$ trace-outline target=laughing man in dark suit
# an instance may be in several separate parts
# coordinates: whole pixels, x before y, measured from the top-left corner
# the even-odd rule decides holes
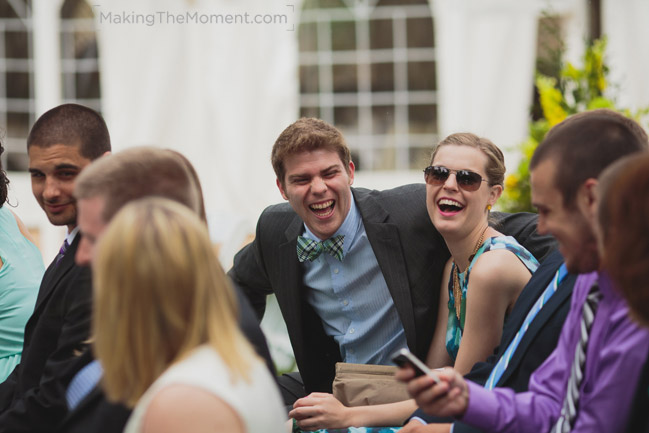
[[[34,312],[27,323],[21,362],[0,386],[0,432],[47,432],[65,416],[66,408],[63,390],[69,378],[65,376],[68,364],[74,360],[76,352],[83,349],[89,336],[90,318],[91,279],[89,269],[75,265],[74,258],[79,242],[76,202],[72,194],[74,179],[92,161],[110,150],[110,140],[107,128],[102,118],[91,109],[75,104],[65,104],[52,109],[41,116],[33,126],[27,141],[33,194],[52,224],[67,227],[66,245],[46,270],[40,287]]]
[[[275,293],[287,326],[305,392],[331,392],[335,361],[368,364],[391,364],[390,357],[398,348],[407,347],[423,359],[429,348],[434,330],[442,271],[449,254],[443,240],[430,221],[426,209],[424,184],[408,185],[385,191],[374,191],[352,187],[355,167],[342,134],[335,127],[317,119],[300,119],[282,132],[273,147],[271,158],[280,193],[290,203],[271,206],[263,212],[258,222],[255,240],[236,255],[230,277],[247,294],[261,318],[264,312],[266,295]],[[536,220],[530,215],[518,214],[502,218],[504,232],[514,236],[540,259],[552,245],[550,239],[528,238],[535,232]],[[317,417],[327,417],[341,406],[330,394],[313,394],[297,403]],[[285,393],[286,404],[292,403],[290,396]]]

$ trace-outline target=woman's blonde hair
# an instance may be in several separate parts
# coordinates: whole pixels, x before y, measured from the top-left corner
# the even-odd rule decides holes
[[[206,226],[192,211],[180,204],[161,198],[146,198],[129,203],[115,216],[99,243],[93,281],[95,290],[93,321],[96,354],[104,369],[104,388],[109,399],[133,406],[150,385],[173,363],[184,357],[197,346],[208,344],[217,351],[232,374],[232,380],[248,378],[247,372],[255,353],[238,328],[236,298],[228,280],[216,257]]]

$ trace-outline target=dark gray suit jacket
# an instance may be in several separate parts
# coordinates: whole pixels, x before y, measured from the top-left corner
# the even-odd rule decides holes
[[[577,276],[569,273],[558,288],[556,292],[537,314],[521,340],[505,371],[495,386],[512,388],[517,392],[522,392],[528,389],[529,377],[545,360],[555,348],[570,306],[572,290]],[[551,281],[559,267],[563,262],[563,258],[558,251],[554,251],[542,263],[523,290],[505,324],[500,344],[495,351],[486,361],[475,364],[465,378],[481,385],[486,383],[493,368],[504,353],[522,325],[529,311]],[[430,423],[453,422],[451,418],[430,417],[419,410],[415,414]],[[456,421],[453,433],[481,431]]]
[[[442,271],[449,254],[443,239],[431,223],[426,209],[424,184],[412,184],[385,191],[352,188],[356,205],[360,212],[368,238],[386,282],[404,329],[410,351],[422,358],[426,355],[434,332]],[[296,250],[297,236],[304,232],[303,222],[288,204],[272,205],[262,213],[258,222],[255,240],[235,256],[233,268],[228,272],[232,279],[249,298],[260,319],[263,315],[267,294],[275,293],[286,324],[298,367],[307,392],[317,391],[330,392],[336,362],[341,360],[339,349],[334,340],[325,334],[321,321],[306,299],[307,288],[303,283],[303,266],[297,261]],[[502,230],[517,237],[536,257],[542,257],[555,246],[552,238],[535,236],[536,216],[531,213],[505,216]]]
[[[58,264],[52,262],[45,273],[40,287],[34,312],[26,324],[22,356],[21,362],[4,382],[0,384],[0,432],[23,433],[51,432],[53,426],[57,425],[66,414],[65,387],[71,378],[68,373],[70,363],[75,361],[77,352],[84,348],[89,337],[91,310],[91,274],[89,268],[75,265],[74,258],[81,235],[77,235],[65,255]]]

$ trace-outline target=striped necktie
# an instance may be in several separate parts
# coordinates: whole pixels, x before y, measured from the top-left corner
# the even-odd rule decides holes
[[[61,261],[70,245],[69,244],[66,238],[57,255],[55,259],[55,264],[58,265],[60,261]]]
[[[584,369],[586,358],[586,353],[589,335],[592,326],[599,301],[601,298],[598,283],[594,282],[591,288],[582,308],[582,314],[580,322],[580,338],[576,345],[575,354],[571,368],[569,378],[567,383],[566,392],[559,419],[552,430],[552,433],[569,433],[576,419],[577,415],[579,399],[579,390],[584,374]]]
[[[542,308],[548,302],[568,273],[564,262],[557,271],[553,279],[529,311],[521,327],[491,372],[489,377],[485,385],[485,389],[493,389],[496,385],[507,368],[519,344],[531,323]]]

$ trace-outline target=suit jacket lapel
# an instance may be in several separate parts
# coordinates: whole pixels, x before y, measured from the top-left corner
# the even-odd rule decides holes
[[[280,286],[283,290],[276,290],[275,293],[278,298],[279,304],[285,307],[282,312],[287,323],[287,328],[292,331],[293,337],[301,340],[303,335],[302,316],[302,310],[301,305],[304,294],[302,289],[303,285],[303,269],[297,258],[296,248],[297,242],[297,237],[303,233],[303,221],[296,215],[285,231],[286,241],[279,245],[279,254],[282,272],[280,278]]]
[[[566,289],[566,285],[574,276],[568,275],[548,302],[539,312],[530,325],[523,338],[520,342],[507,368],[496,385],[499,386],[506,381],[521,361],[524,354],[533,341],[535,337],[545,326],[556,310],[567,298],[571,296],[572,290]],[[520,317],[509,327],[507,342],[504,346],[500,348],[500,356],[505,351],[515,336],[532,306],[553,278],[561,262],[558,262],[556,267],[548,267],[543,269],[545,275],[539,276],[539,283],[535,285],[536,289],[533,293],[531,292],[523,301]]]
[[[391,295],[405,331],[409,347],[416,347],[416,330],[412,302],[410,294],[410,287],[405,260],[400,242],[398,228],[393,224],[387,222],[389,215],[376,199],[360,191],[352,190],[356,203],[361,214],[367,235]]]
[[[35,312],[41,306],[48,297],[61,278],[75,266],[74,260],[80,237],[78,233],[77,235],[63,257],[57,265],[55,258],[48,268],[43,278],[36,301]]]

